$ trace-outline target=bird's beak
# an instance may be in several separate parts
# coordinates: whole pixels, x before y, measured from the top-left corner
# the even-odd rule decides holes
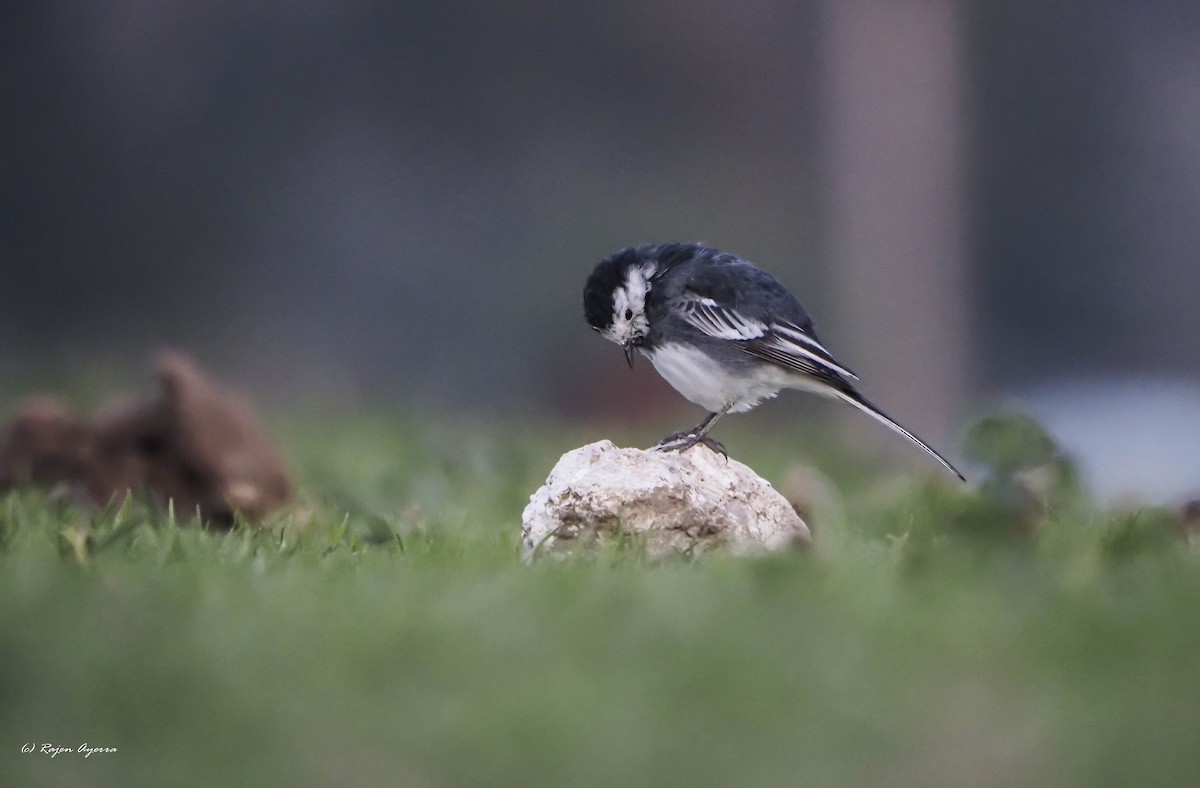
[[[622,343],[622,348],[631,370],[633,366],[634,349],[632,340]]]

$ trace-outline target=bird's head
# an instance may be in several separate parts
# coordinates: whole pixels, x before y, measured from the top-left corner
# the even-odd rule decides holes
[[[621,346],[631,366],[634,350],[643,345],[649,329],[649,323],[646,312],[646,303],[657,267],[653,259],[647,255],[647,247],[628,247],[599,262],[588,279],[584,291],[584,313],[591,327],[607,339]]]

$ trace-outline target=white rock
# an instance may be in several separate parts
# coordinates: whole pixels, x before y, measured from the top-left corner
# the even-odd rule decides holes
[[[568,553],[600,543],[625,539],[643,546],[647,557],[654,558],[676,553],[696,554],[722,544],[735,554],[772,551],[810,542],[810,531],[785,498],[768,483],[743,464],[700,446],[681,453],[619,448],[606,439],[568,452],[556,464],[544,485],[533,494],[523,514],[522,542],[525,559],[544,553]]]

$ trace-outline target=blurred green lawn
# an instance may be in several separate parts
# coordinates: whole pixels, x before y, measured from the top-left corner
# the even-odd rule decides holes
[[[0,507],[0,785],[335,785],[339,786],[724,785],[1196,785],[1200,775],[1200,559],[1169,511],[1110,514],[1095,511],[1068,478],[1030,497],[995,455],[987,481],[969,490],[938,478],[906,480],[846,472],[848,460],[829,460],[845,499],[814,514],[817,549],[753,560],[713,556],[648,565],[633,551],[522,566],[518,546],[520,510],[561,452],[601,436],[575,431],[444,423],[421,427],[382,417],[297,425],[280,433],[302,486],[298,510],[257,529],[209,532],[137,500],[88,514],[41,492],[9,493]],[[779,485],[789,469],[784,447],[729,432],[730,451]],[[83,743],[117,753],[21,753],[25,743],[76,748]]]

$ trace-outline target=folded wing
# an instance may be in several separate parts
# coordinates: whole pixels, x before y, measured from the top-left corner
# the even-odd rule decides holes
[[[735,342],[744,352],[797,371],[822,377],[833,375],[851,379],[857,379],[853,372],[837,361],[813,336],[794,324],[780,321],[764,322],[744,315],[709,298],[698,295],[682,300],[681,313],[686,322],[707,335]]]

